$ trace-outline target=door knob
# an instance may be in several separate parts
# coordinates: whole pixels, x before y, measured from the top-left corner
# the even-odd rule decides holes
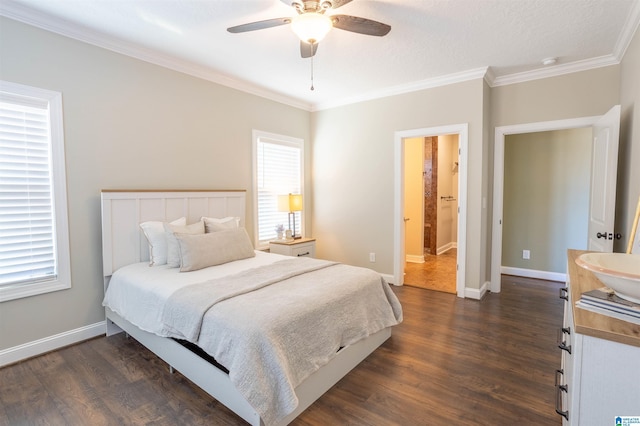
[[[410,220],[411,219],[406,217],[402,219],[405,221],[403,222],[406,222]]]
[[[607,238],[607,234],[606,233],[602,233],[598,232],[597,234],[597,238],[599,239],[602,238],[606,239]]]

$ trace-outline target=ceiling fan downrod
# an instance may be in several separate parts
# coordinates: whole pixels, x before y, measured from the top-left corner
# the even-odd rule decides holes
[[[313,64],[313,60],[314,56],[315,55],[311,54],[310,58],[311,60],[311,85],[310,90],[313,91],[314,91],[314,81]],[[311,53],[313,53],[313,44],[310,44],[310,49]]]
[[[330,9],[334,6],[332,2],[327,0],[322,1],[314,0],[299,0],[297,1],[292,1],[291,6],[299,13],[314,12],[325,13],[323,12]]]

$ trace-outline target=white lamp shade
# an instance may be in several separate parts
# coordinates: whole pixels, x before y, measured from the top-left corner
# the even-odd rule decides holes
[[[303,41],[312,44],[317,43],[325,37],[332,27],[332,23],[331,18],[323,14],[313,12],[311,13],[304,13],[296,16],[292,19],[291,28],[296,35]]]
[[[289,207],[291,212],[298,211],[302,211],[303,204],[302,195],[300,194],[290,194],[289,197]]]
[[[285,195],[278,195],[277,206],[278,211],[283,212],[290,212],[301,211],[303,206],[302,194],[287,194]]]
[[[277,204],[277,208],[279,212],[290,212],[289,207],[289,194],[284,194],[286,195],[278,195]]]

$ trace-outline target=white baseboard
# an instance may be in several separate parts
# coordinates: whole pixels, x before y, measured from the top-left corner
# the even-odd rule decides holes
[[[481,300],[484,296],[488,290],[489,288],[490,283],[488,282],[484,282],[480,289],[475,289],[466,287],[464,291],[464,297],[477,300]]]
[[[394,275],[386,274],[379,274],[389,283],[394,285],[398,285],[394,283],[395,279],[394,280]]]
[[[106,326],[105,320],[100,322],[65,332],[27,343],[0,351],[0,367],[1,367],[42,354],[104,334],[105,334]]]
[[[451,249],[457,248],[457,242],[453,241],[455,242],[450,242],[441,247],[437,248],[436,252],[439,256],[440,255]]]
[[[406,262],[415,263],[425,263],[425,260],[424,255],[406,255]]]
[[[566,273],[560,273],[519,268],[501,266],[501,272],[502,274],[518,276],[537,279],[562,282],[566,282]]]

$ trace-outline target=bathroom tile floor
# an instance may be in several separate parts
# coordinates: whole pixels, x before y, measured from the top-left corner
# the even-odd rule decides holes
[[[444,253],[437,255],[433,255],[425,254],[425,263],[413,263],[407,262],[405,268],[405,275],[404,284],[411,286],[449,293],[456,294],[456,271],[457,249],[450,249]]]

